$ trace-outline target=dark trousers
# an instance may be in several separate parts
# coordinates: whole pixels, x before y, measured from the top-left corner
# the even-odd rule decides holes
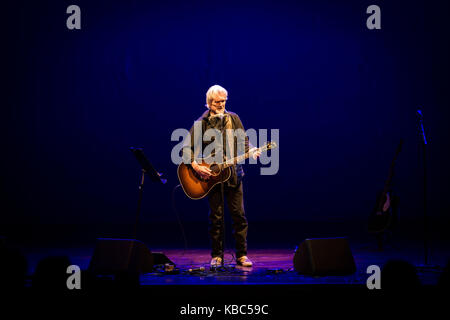
[[[241,181],[237,187],[231,187],[224,183],[224,199],[227,205],[232,218],[233,234],[235,239],[236,249],[236,258],[247,255],[247,235],[248,225],[244,210],[243,199],[243,187]],[[209,199],[210,211],[209,217],[210,221],[210,229],[209,231],[211,239],[212,248],[211,257],[223,256],[222,221],[223,211],[221,193],[221,186],[219,183],[210,191],[208,199]]]

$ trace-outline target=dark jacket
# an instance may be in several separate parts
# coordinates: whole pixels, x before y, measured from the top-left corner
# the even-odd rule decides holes
[[[208,141],[203,141],[203,134],[209,129],[216,129],[220,130],[221,127],[219,118],[209,118],[210,112],[211,111],[207,110],[195,121],[201,121],[201,137],[194,137],[194,130],[195,122],[190,131],[190,145],[189,141],[185,141],[183,148],[183,160],[188,163],[192,163],[194,159],[198,159],[199,150],[194,150],[195,143],[194,139],[197,138],[198,147],[200,145],[203,151],[209,144],[214,142],[214,140]],[[247,136],[244,134],[242,135],[238,135],[234,137],[234,153],[232,157],[238,156],[244,152],[248,152],[252,145],[250,144]],[[227,182],[227,186],[238,186],[244,175],[244,171],[241,163],[231,166],[232,172],[231,178]],[[232,129],[241,129],[245,132],[243,125],[239,117],[236,113],[225,111],[225,113],[230,117]],[[244,150],[240,150],[243,148],[238,148],[239,145],[244,146]],[[204,154],[203,157],[210,156]],[[225,154],[226,152],[226,143],[225,145]]]

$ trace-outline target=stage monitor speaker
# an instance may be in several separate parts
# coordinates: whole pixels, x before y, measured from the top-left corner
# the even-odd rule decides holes
[[[140,241],[132,239],[123,239],[99,238],[89,265],[89,271],[97,274],[104,275],[117,274],[122,272],[139,273],[147,273],[152,272],[154,261],[152,253],[145,244]]]
[[[175,263],[168,258],[164,253],[160,252],[153,252],[152,255],[153,255],[153,259],[154,265],[161,265],[168,264],[176,266],[175,265]]]
[[[356,270],[356,268],[354,260],[347,238],[343,237],[337,238],[321,238],[307,239],[300,244],[295,253],[294,258],[294,267],[297,272],[301,274],[316,275],[338,275],[353,274]]]

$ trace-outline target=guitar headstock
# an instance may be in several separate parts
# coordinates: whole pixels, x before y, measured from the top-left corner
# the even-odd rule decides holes
[[[266,145],[265,145],[259,149],[263,150],[268,150],[273,149],[277,147],[277,144],[275,142],[271,141],[269,142],[267,142]]]

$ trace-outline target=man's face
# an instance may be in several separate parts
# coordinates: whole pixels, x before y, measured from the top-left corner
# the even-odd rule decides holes
[[[218,114],[223,114],[225,110],[225,106],[227,98],[227,95],[223,93],[219,93],[213,97],[210,107],[211,112],[213,115]]]

